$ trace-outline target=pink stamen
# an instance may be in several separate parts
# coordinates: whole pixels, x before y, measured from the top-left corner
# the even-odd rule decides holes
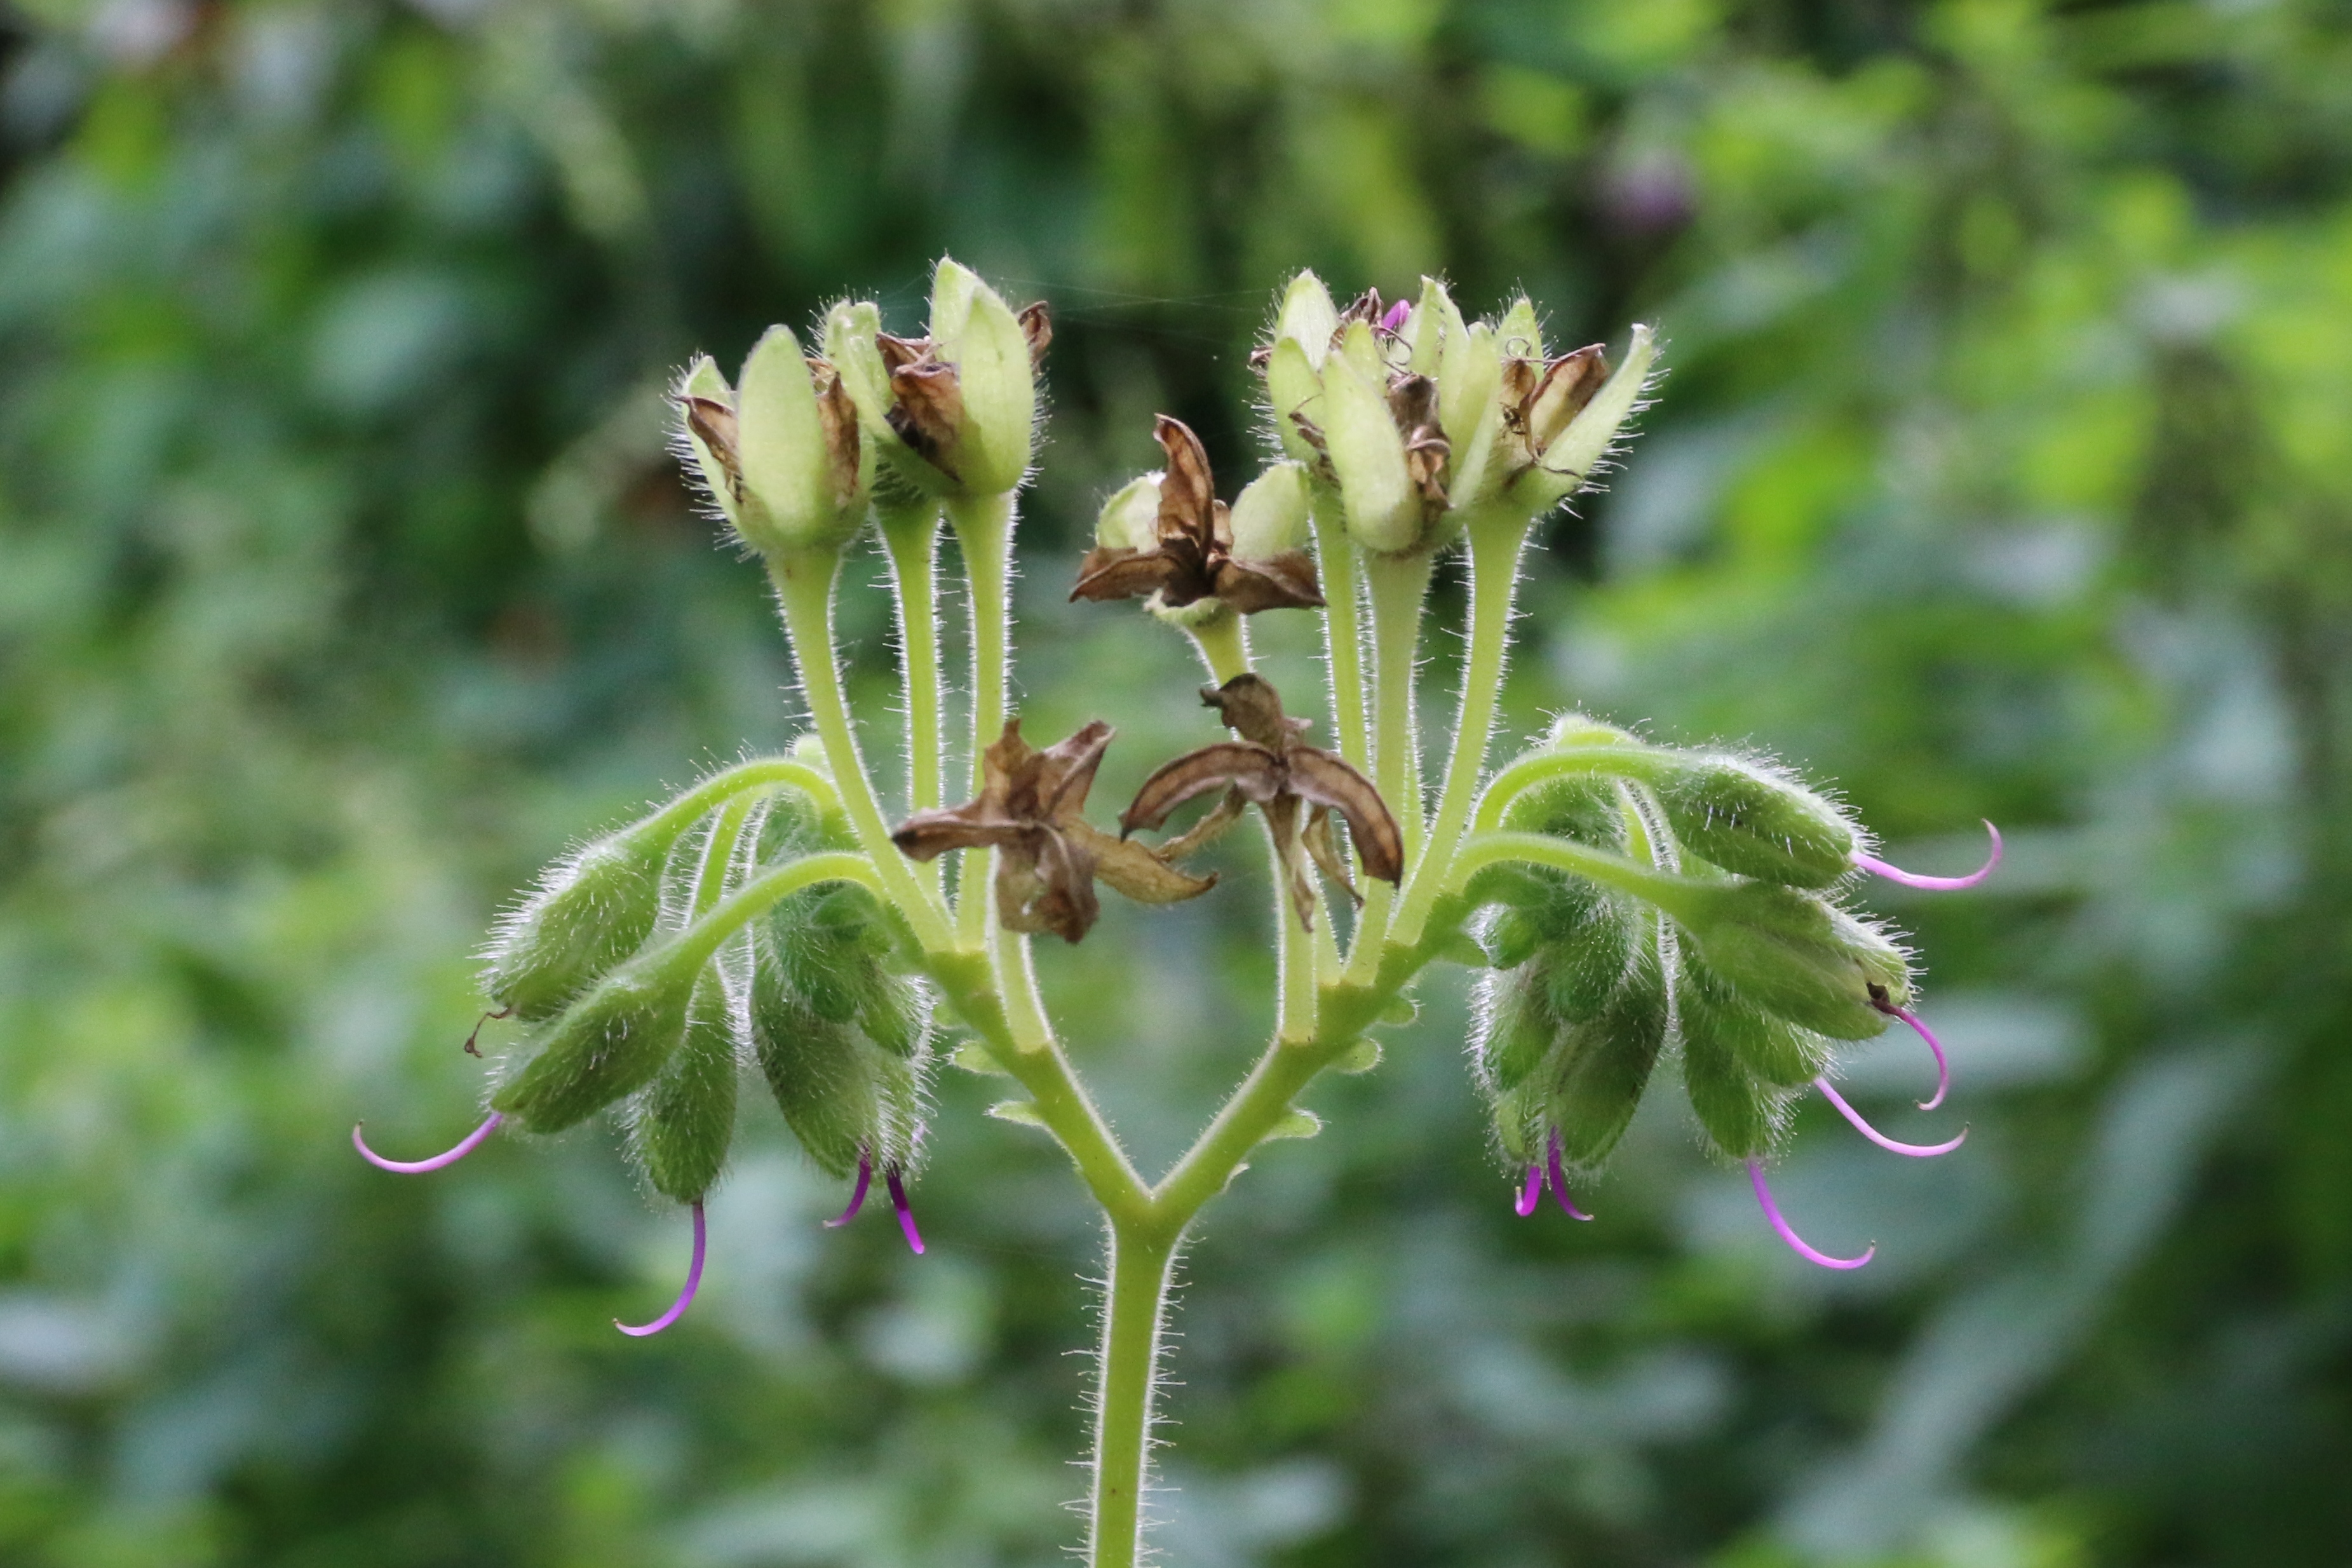
[[[1589,1222],[1594,1217],[1578,1209],[1569,1196],[1568,1182],[1563,1169],[1561,1136],[1556,1129],[1552,1133],[1549,1144],[1549,1172],[1553,1194],[1559,1205],[1571,1218],[1582,1222]]]
[[[1390,307],[1380,321],[1380,329],[1385,332],[1393,333],[1400,330],[1409,318],[1412,308],[1411,301],[1400,300]]]
[[[1814,1079],[1814,1085],[1842,1115],[1868,1140],[1889,1152],[1916,1158],[1936,1157],[1956,1150],[1966,1141],[1967,1130],[1946,1142],[1932,1146],[1906,1143],[1888,1138],[1875,1130],[1836,1089],[1824,1076]]]
[[[1937,1089],[1929,1100],[1917,1102],[1922,1110],[1931,1110],[1939,1107],[1947,1096],[1950,1082],[1950,1074],[1946,1053],[1936,1035],[1912,1012],[1885,1001],[1874,999],[1873,1005],[1884,1014],[1899,1019],[1910,1026],[1928,1046],[1938,1068]]]
[[[1537,1208],[1542,1190],[1544,1178],[1543,1168],[1538,1164],[1530,1164],[1527,1172],[1523,1189],[1514,1203],[1515,1213],[1521,1217],[1530,1216]]]
[[[886,1182],[903,1233],[912,1251],[919,1257],[926,1249],[913,1217],[898,1170],[894,1166],[886,1171]]]
[[[667,1310],[652,1322],[640,1326],[630,1326],[614,1320],[614,1326],[625,1334],[634,1337],[646,1337],[660,1332],[673,1324],[684,1314],[696,1296],[705,1263],[707,1237],[703,1205],[698,1201],[691,1205],[693,1229],[693,1248],[688,1274],[681,1293]]]
[[[455,1163],[474,1151],[498,1129],[503,1121],[503,1112],[493,1111],[481,1124],[458,1143],[443,1153],[417,1162],[396,1162],[378,1155],[363,1142],[363,1122],[355,1124],[352,1137],[353,1145],[362,1157],[380,1169],[398,1173],[423,1173],[438,1170]]]
[[[1752,1160],[1748,1162],[1754,1189],[1766,1217],[1779,1237],[1800,1256],[1821,1267],[1843,1270],[1858,1268],[1871,1261],[1875,1252],[1874,1242],[1861,1256],[1851,1258],[1837,1258],[1823,1253],[1807,1244],[1794,1231],[1782,1215],[1769,1188],[1759,1161]]]
[[[1988,821],[1984,823],[1991,840],[1990,857],[1979,868],[1969,875],[1958,877],[1935,877],[1908,872],[1882,860],[1857,851],[1849,858],[1857,868],[1904,886],[1928,890],[1961,890],[1979,885],[2001,864],[2004,847],[2001,835],[1994,825]]]
[[[869,1190],[872,1172],[870,1156],[861,1152],[856,1181],[853,1194],[846,1208],[838,1217],[824,1222],[825,1228],[837,1228],[847,1225],[859,1212]]]

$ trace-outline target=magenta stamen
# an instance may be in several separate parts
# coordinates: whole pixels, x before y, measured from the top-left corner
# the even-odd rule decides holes
[[[924,1243],[918,1229],[903,1186],[899,1171],[894,1165],[886,1171],[886,1182],[903,1233],[912,1251],[919,1257],[925,1250]]]
[[[1544,1179],[1544,1172],[1540,1164],[1530,1164],[1527,1172],[1523,1189],[1514,1202],[1515,1213],[1521,1217],[1528,1217],[1534,1213],[1538,1204]]]
[[[703,1205],[698,1201],[691,1205],[693,1240],[692,1257],[688,1277],[681,1293],[668,1310],[654,1321],[641,1326],[630,1326],[614,1320],[614,1326],[625,1334],[634,1337],[646,1337],[660,1332],[676,1322],[686,1311],[697,1294],[705,1262],[707,1237]]]
[[[1948,1142],[1933,1146],[1906,1143],[1888,1138],[1875,1130],[1836,1089],[1824,1076],[1814,1079],[1814,1085],[1843,1116],[1869,1141],[1892,1152],[1916,1158],[1936,1157],[1956,1150],[1966,1141],[1967,1130]]]
[[[1874,1000],[1874,1005],[1885,1015],[1898,1018],[1910,1026],[1928,1046],[1938,1068],[1937,1089],[1929,1100],[1917,1102],[1922,1110],[1931,1110],[1939,1107],[1947,1096],[1950,1081],[1950,1074],[1946,1053],[1936,1035],[1913,1012],[1887,1002]]]
[[[1781,1239],[1801,1257],[1819,1266],[1840,1270],[1858,1268],[1871,1261],[1875,1252],[1875,1243],[1871,1244],[1864,1254],[1853,1258],[1839,1258],[1829,1256],[1810,1246],[1796,1234],[1782,1215],[1769,1191],[1759,1162],[1752,1159],[1748,1163],[1755,1193],[1769,1224]]]
[[[1989,820],[1984,823],[1991,840],[1990,853],[1984,864],[1975,872],[1961,877],[1937,877],[1907,872],[1885,861],[1857,851],[1849,858],[1857,868],[1904,886],[1928,890],[1960,890],[1975,887],[1984,881],[2001,863],[2004,848],[2001,834]]]
[[[854,1192],[846,1208],[838,1217],[824,1222],[825,1228],[837,1228],[847,1225],[859,1212],[869,1190],[872,1170],[870,1156],[862,1152]]]
[[[1580,1211],[1570,1199],[1567,1178],[1563,1171],[1561,1136],[1556,1129],[1551,1134],[1549,1144],[1549,1171],[1553,1194],[1560,1207],[1574,1220],[1589,1222],[1594,1217]]]
[[[1404,300],[1398,300],[1383,315],[1379,324],[1381,331],[1391,334],[1399,331],[1410,317],[1412,303]]]
[[[493,1111],[482,1123],[457,1144],[443,1153],[418,1162],[397,1162],[382,1157],[370,1149],[363,1140],[363,1122],[355,1124],[352,1137],[353,1145],[362,1157],[380,1169],[398,1173],[422,1173],[439,1170],[458,1162],[478,1148],[503,1121],[503,1112]]]

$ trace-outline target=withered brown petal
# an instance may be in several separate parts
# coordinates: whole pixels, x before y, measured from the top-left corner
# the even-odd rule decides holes
[[[890,381],[895,401],[887,416],[891,426],[913,450],[943,471],[954,476],[944,458],[961,428],[963,414],[960,381],[953,366],[920,361],[891,371]]]
[[[1305,552],[1293,551],[1263,560],[1244,562],[1228,559],[1218,563],[1213,584],[1215,595],[1243,615],[1269,609],[1321,607],[1325,603],[1313,559]]]
[[[1406,470],[1426,506],[1432,509],[1442,508],[1446,502],[1445,476],[1451,450],[1451,444],[1433,427],[1424,427],[1405,446]]]
[[[1291,790],[1306,800],[1335,809],[1345,819],[1367,875],[1396,885],[1402,880],[1402,847],[1399,826],[1370,781],[1337,755],[1304,745],[1292,747],[1286,756]]]
[[[1384,313],[1382,298],[1377,289],[1369,289],[1338,314],[1338,320],[1342,329],[1349,323],[1358,320],[1377,323],[1382,319]]]
[[[1080,814],[1101,759],[1116,731],[1108,722],[1096,719],[1039,755],[1034,785],[1036,817],[1053,826],[1063,826]]]
[[[1125,546],[1096,546],[1081,559],[1078,579],[1071,593],[1071,600],[1108,601],[1146,595],[1166,585],[1180,570],[1177,562],[1157,551],[1139,552]]]
[[[818,412],[828,457],[828,467],[837,504],[846,504],[856,493],[859,470],[861,433],[856,408],[836,373],[823,360],[810,360],[813,369],[822,368],[816,378]]]
[[[1200,690],[1203,705],[1219,710],[1223,722],[1244,739],[1278,754],[1287,751],[1305,724],[1285,716],[1278,693],[1270,682],[1254,672],[1245,672],[1217,687],[1204,687]]]
[[[681,399],[688,426],[720,467],[730,489],[730,499],[740,502],[744,495],[739,455],[739,420],[735,410],[724,403],[695,395]]]
[[[1093,885],[1096,866],[1093,856],[1058,833],[1043,829],[1035,834],[1030,854],[999,853],[996,890],[1000,917],[1008,928],[1024,932],[1049,931],[1074,944],[1081,940],[1099,916],[1099,902]]]
[[[893,372],[925,360],[929,356],[932,345],[929,337],[911,339],[902,338],[885,333],[877,333],[876,340],[877,349],[888,371]]]
[[[1155,850],[1137,841],[1112,837],[1082,822],[1071,823],[1066,835],[1092,858],[1094,875],[1114,890],[1133,901],[1162,905],[1188,900],[1207,892],[1217,881],[1215,874],[1193,877],[1169,864],[1165,849]]]
[[[1388,394],[1388,403],[1391,416],[1399,430],[1410,438],[1418,431],[1438,427],[1440,420],[1437,389],[1434,379],[1423,374],[1402,374],[1391,377]]]
[[[925,863],[946,852],[961,849],[1003,847],[1028,830],[1026,824],[987,812],[980,802],[963,806],[915,813],[892,832],[892,842],[911,859]]]
[[[1547,447],[1595,395],[1608,375],[1603,344],[1591,344],[1549,363],[1525,404],[1524,425],[1534,443]]]
[[[1238,789],[1250,800],[1263,804],[1280,791],[1284,774],[1281,761],[1268,749],[1244,742],[1217,742],[1176,758],[1149,776],[1120,819],[1122,834],[1156,827],[1179,805],[1201,794],[1227,784]]]
[[[1221,837],[1248,808],[1248,799],[1239,789],[1230,787],[1216,807],[1179,836],[1158,846],[1153,851],[1163,862],[1173,863],[1199,850]]]
[[[1284,792],[1264,805],[1265,815],[1288,893],[1302,927],[1312,931],[1318,895],[1313,875],[1300,849],[1298,822],[1300,801],[1297,795]]]
[[[1161,414],[1156,416],[1154,435],[1168,457],[1160,489],[1156,527],[1160,541],[1191,540],[1205,551],[1213,541],[1213,477],[1203,447],[1192,431],[1181,421]]]
[[[1031,304],[1019,312],[1017,319],[1026,339],[1034,370],[1040,367],[1053,339],[1053,330],[1048,304],[1042,300]]]
[[[1300,836],[1302,843],[1317,866],[1343,889],[1352,902],[1360,907],[1363,900],[1336,847],[1330,825],[1332,814],[1329,807],[1318,804],[1309,814],[1307,824]]]

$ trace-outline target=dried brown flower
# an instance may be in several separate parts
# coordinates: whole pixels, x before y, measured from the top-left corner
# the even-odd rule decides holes
[[[1099,832],[1084,820],[1083,808],[1100,760],[1115,731],[1097,720],[1046,751],[1035,751],[1021,737],[1015,718],[982,755],[982,794],[964,805],[917,813],[893,832],[893,842],[912,859],[926,862],[949,850],[987,847],[997,849],[994,888],[1001,920],[1008,928],[1025,932],[1050,931],[1075,944],[1100,914],[1094,883],[1097,878],[1131,900],[1153,904],[1179,901],[1207,891],[1216,878],[1193,878],[1170,866],[1167,854]]]
[[[1307,721],[1286,718],[1272,683],[1247,672],[1219,687],[1202,688],[1202,697],[1242,739],[1206,745],[1168,763],[1148,778],[1121,818],[1122,833],[1158,827],[1178,805],[1221,786],[1226,797],[1203,823],[1161,848],[1171,858],[1197,847],[1237,818],[1245,804],[1255,804],[1265,813],[1288,878],[1290,894],[1303,923],[1311,926],[1316,899],[1309,858],[1355,897],[1355,891],[1332,842],[1328,819],[1335,811],[1346,821],[1367,876],[1396,884],[1402,875],[1402,846],[1397,824],[1370,781],[1337,755],[1299,742]],[[1310,807],[1301,826],[1301,805]]]
[[[1303,551],[1285,551],[1260,561],[1236,558],[1229,507],[1214,496],[1213,476],[1200,440],[1181,421],[1160,415],[1154,431],[1169,459],[1160,491],[1155,545],[1149,550],[1098,544],[1085,555],[1070,598],[1105,601],[1158,594],[1165,605],[1177,608],[1213,596],[1244,615],[1274,608],[1313,608],[1324,604],[1313,559]]]

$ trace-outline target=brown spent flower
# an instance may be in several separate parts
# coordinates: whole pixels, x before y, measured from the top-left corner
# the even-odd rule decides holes
[[[1168,763],[1148,778],[1121,818],[1122,834],[1158,827],[1177,806],[1200,795],[1223,786],[1226,796],[1204,821],[1160,849],[1170,858],[1188,853],[1231,825],[1248,803],[1265,813],[1301,922],[1311,927],[1316,898],[1309,858],[1354,898],[1358,895],[1332,842],[1329,820],[1335,811],[1346,821],[1367,876],[1395,884],[1402,878],[1402,847],[1399,826],[1371,783],[1339,756],[1298,742],[1308,721],[1286,717],[1273,684],[1254,673],[1244,673],[1219,687],[1202,688],[1202,697],[1242,739],[1206,745]],[[1299,820],[1301,804],[1310,807],[1303,828]]]
[[[906,338],[877,332],[875,341],[889,379],[893,401],[885,416],[891,428],[916,454],[952,479],[961,479],[947,458],[963,420],[962,392],[957,366],[939,358],[931,337]],[[1027,342],[1033,369],[1040,367],[1054,336],[1048,306],[1041,300],[1019,311],[1016,318]]]
[[[1513,356],[1503,360],[1501,388],[1505,428],[1521,446],[1525,463],[1534,462],[1609,379],[1610,371],[1602,344],[1594,343],[1546,362]]]
[[[1213,596],[1243,615],[1275,608],[1311,608],[1324,605],[1314,560],[1305,551],[1285,551],[1261,561],[1236,558],[1229,506],[1214,497],[1213,479],[1203,447],[1193,432],[1181,421],[1158,415],[1154,432],[1169,460],[1160,486],[1154,547],[1148,550],[1098,543],[1084,556],[1071,600],[1107,601],[1158,594],[1168,607],[1180,607]]]
[[[1014,718],[982,755],[982,794],[965,805],[918,812],[894,831],[893,841],[909,858],[926,862],[950,849],[997,848],[994,889],[1000,917],[1006,928],[1024,932],[1051,931],[1076,944],[1100,915],[1094,883],[1097,878],[1131,900],[1152,904],[1180,901],[1206,892],[1217,879],[1191,877],[1168,864],[1169,855],[1100,832],[1084,820],[1083,806],[1104,752],[1115,732],[1109,724],[1097,720],[1044,752],[1028,746]]]
[[[808,354],[805,358],[814,393],[835,499],[845,503],[856,493],[860,468],[860,437],[856,407],[834,363],[821,357]],[[745,503],[746,492],[740,450],[740,418],[735,404],[698,394],[688,394],[677,399],[689,428],[720,468],[729,503],[739,509]]]

